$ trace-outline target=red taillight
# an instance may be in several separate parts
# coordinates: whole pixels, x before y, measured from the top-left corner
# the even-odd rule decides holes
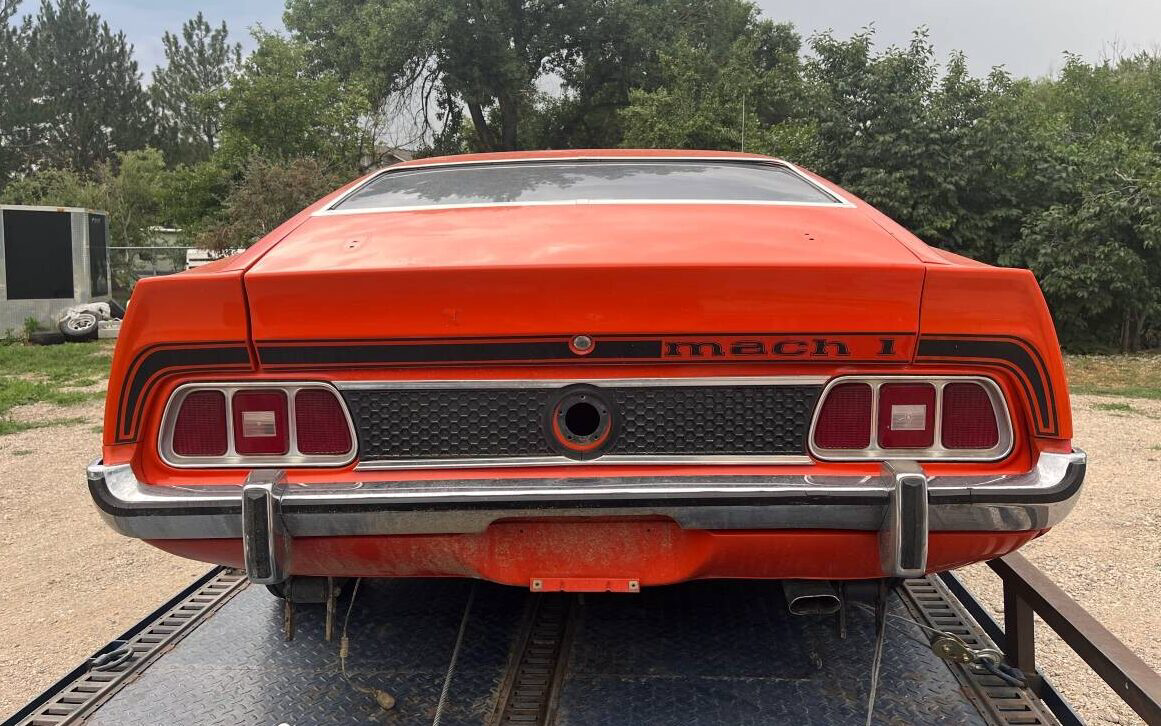
[[[343,400],[335,388],[323,383],[254,382],[190,384],[180,387],[173,395],[174,405],[168,407],[161,425],[159,452],[163,460],[174,467],[323,466],[344,466],[354,458],[356,446],[355,434]]]
[[[870,445],[871,431],[872,389],[867,383],[846,383],[838,385],[831,389],[823,404],[814,429],[814,441],[817,446],[826,449],[864,449]]]
[[[226,410],[226,398],[223,392],[203,390],[193,392],[186,396],[182,402],[174,424],[172,439],[172,449],[176,455],[186,457],[224,456],[228,449]]]
[[[231,401],[233,413],[234,445],[236,453],[240,455],[283,455],[289,453],[289,434],[286,393],[280,390],[265,391],[237,391]]]
[[[811,453],[822,460],[885,460],[903,458],[920,460],[993,461],[1008,455],[1014,446],[1014,434],[1001,388],[990,380],[980,376],[845,376],[828,386],[816,411],[810,444]]]
[[[999,431],[993,404],[988,393],[981,385],[974,383],[952,383],[944,387],[942,412],[941,435],[943,446],[950,449],[991,449],[999,444]]]
[[[934,413],[936,393],[934,386],[927,384],[891,384],[883,384],[879,390],[878,425],[878,442],[880,447],[895,449],[919,449],[931,447],[934,443]]]
[[[295,415],[297,447],[300,453],[308,455],[339,455],[348,453],[351,448],[351,437],[348,423],[343,408],[336,395],[329,390],[319,389],[303,389],[295,394]]]

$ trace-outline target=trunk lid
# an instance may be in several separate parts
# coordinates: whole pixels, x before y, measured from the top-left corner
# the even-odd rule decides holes
[[[695,205],[593,205],[589,204],[432,210],[314,216],[280,242],[244,275],[253,336],[257,343],[314,341],[549,337],[582,334],[630,338],[650,333],[676,341],[683,335],[732,337],[721,343],[727,352],[740,336],[763,334],[763,346],[773,345],[781,334],[814,335],[850,334],[867,343],[848,343],[851,358],[869,357],[882,348],[874,336],[887,333],[899,336],[888,357],[909,355],[911,338],[917,331],[924,264],[857,208]],[[820,345],[809,337],[807,348]]]

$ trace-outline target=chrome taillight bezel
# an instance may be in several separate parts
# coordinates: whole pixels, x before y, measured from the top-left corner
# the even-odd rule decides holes
[[[352,463],[357,456],[358,441],[355,427],[345,400],[337,388],[330,384],[318,382],[280,382],[198,382],[184,384],[174,389],[167,402],[162,417],[157,443],[159,455],[166,464],[175,468],[249,468],[279,466],[302,467],[339,467]],[[241,455],[236,452],[233,425],[233,397],[237,392],[267,390],[272,389],[282,391],[287,395],[289,452],[283,455]],[[173,435],[177,414],[186,397],[195,392],[208,390],[222,392],[226,398],[227,451],[224,456],[181,456],[173,450]],[[349,431],[351,446],[347,452],[334,455],[303,454],[298,450],[295,409],[295,397],[300,390],[324,390],[334,395],[340,406]]]
[[[955,461],[999,461],[1010,455],[1014,447],[1014,434],[1007,401],[1001,388],[993,379],[983,376],[966,375],[962,376],[948,375],[931,376],[913,375],[847,375],[831,379],[823,389],[815,406],[808,433],[808,451],[817,459],[825,461],[859,461],[897,459]],[[889,383],[926,383],[935,387],[934,442],[931,447],[918,449],[886,448],[879,447],[878,423],[879,403],[879,387]],[[997,444],[989,449],[949,449],[942,445],[942,412],[944,387],[954,383],[977,383],[988,393],[996,419],[998,436]],[[846,383],[864,383],[872,388],[871,413],[871,444],[865,449],[826,449],[815,445],[815,431],[824,402],[832,389]]]

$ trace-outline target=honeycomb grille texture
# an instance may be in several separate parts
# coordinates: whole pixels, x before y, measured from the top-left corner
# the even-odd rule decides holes
[[[600,387],[621,422],[605,454],[634,455],[795,455],[804,454],[807,428],[822,386],[804,385],[736,386]],[[528,388],[484,388],[476,389],[409,389],[351,390],[343,391],[358,433],[361,461],[557,456],[541,426],[547,412],[560,395],[560,389]]]
[[[695,455],[804,454],[807,429],[820,388],[811,386],[691,386],[684,387],[629,388],[613,389],[612,396],[622,421],[621,429],[609,453],[637,455]]]

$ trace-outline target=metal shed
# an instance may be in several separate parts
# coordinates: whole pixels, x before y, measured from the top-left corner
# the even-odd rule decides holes
[[[68,306],[110,298],[110,281],[108,216],[106,212],[81,208],[10,205],[0,205],[0,331],[20,328],[28,317],[47,322]]]

